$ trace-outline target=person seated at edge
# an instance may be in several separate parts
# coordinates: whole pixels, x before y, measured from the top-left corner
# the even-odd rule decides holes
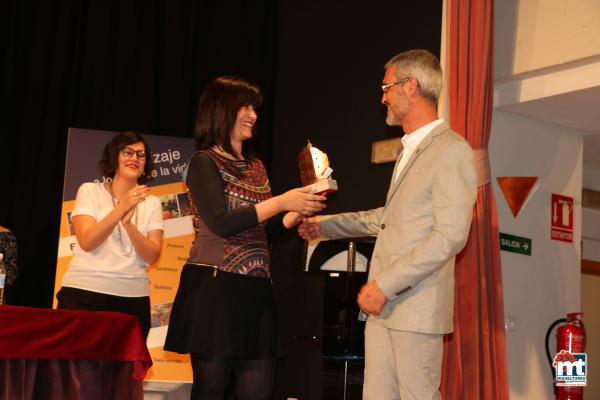
[[[13,285],[18,275],[17,260],[17,241],[13,232],[5,227],[0,225],[0,251],[3,255],[3,260],[6,270],[6,275],[4,285],[5,290],[4,295],[4,302],[7,303],[6,294],[6,289],[12,285]]]
[[[149,194],[149,188],[144,183],[150,180],[153,167],[150,149],[142,136],[134,132],[125,132],[115,136],[104,148],[99,167],[104,176],[112,178],[106,182],[84,183],[79,187],[72,215],[72,222],[77,241],[73,250],[73,257],[62,281],[62,287],[57,294],[58,309],[73,309],[99,311],[114,311],[132,315],[138,318],[143,332],[147,337],[150,327],[150,305],[147,266],[157,261],[162,246],[163,226],[161,202],[157,197]]]
[[[219,77],[208,85],[199,99],[195,129],[197,152],[192,156],[183,177],[188,187],[196,237],[188,260],[181,273],[180,282],[170,318],[165,350],[190,353],[193,372],[191,399],[223,399],[234,390],[238,400],[253,400],[270,399],[272,395],[277,352],[268,240],[297,225],[304,217],[323,210],[325,196],[309,194],[307,188],[296,188],[273,198],[264,164],[251,151],[250,143],[257,118],[257,108],[262,104],[262,95],[257,87],[237,77]]]

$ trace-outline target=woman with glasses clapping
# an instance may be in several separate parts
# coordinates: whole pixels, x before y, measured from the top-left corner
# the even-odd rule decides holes
[[[84,183],[78,190],[75,205],[71,215],[72,227],[77,239],[69,267],[63,278],[62,287],[57,294],[58,308],[100,311],[116,311],[132,315],[138,318],[146,336],[150,328],[150,311],[149,288],[146,267],[159,258],[163,235],[163,224],[161,204],[157,197],[149,194],[149,189],[144,183],[151,179],[153,165],[149,146],[140,135],[134,132],[125,132],[116,136],[105,146],[99,166],[104,176],[112,178],[106,182]]]

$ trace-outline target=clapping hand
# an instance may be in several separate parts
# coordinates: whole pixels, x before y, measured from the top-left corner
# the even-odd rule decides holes
[[[129,223],[135,211],[136,206],[140,203],[144,201],[149,194],[149,187],[145,185],[137,185],[128,191],[125,196],[122,197],[120,204],[127,210],[121,219],[122,223],[125,224]]]
[[[137,185],[129,190],[128,190],[126,194],[120,198],[119,202],[124,208],[128,210],[134,207],[141,202],[145,200],[145,199],[149,194],[149,187],[145,185]]]

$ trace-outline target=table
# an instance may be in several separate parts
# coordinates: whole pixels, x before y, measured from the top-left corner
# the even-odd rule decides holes
[[[114,312],[98,312],[71,310],[58,310],[2,305],[0,309],[0,400],[33,400],[37,399],[86,400],[106,399],[143,400],[143,379],[152,362],[145,344],[145,339],[136,317]]]

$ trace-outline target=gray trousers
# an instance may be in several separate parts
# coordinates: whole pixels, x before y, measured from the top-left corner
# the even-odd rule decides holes
[[[370,318],[366,322],[365,335],[365,373],[363,391],[363,400],[440,400],[440,394],[439,390],[443,355],[443,335],[391,330]]]

